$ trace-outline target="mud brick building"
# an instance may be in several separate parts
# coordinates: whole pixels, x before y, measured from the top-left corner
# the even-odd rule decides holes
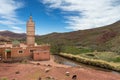
[[[49,44],[37,45],[35,42],[35,24],[33,20],[32,21],[32,16],[30,16],[29,20],[28,20],[26,25],[27,31],[27,38],[26,43],[19,43],[15,42],[17,43],[6,44],[8,43],[0,44],[0,60],[4,60],[15,59],[30,58],[34,60],[49,60],[50,58],[50,46]]]

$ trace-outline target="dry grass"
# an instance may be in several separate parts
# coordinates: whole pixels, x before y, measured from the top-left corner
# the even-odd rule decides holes
[[[65,53],[60,53],[60,55],[65,57],[68,58],[69,58],[78,62],[79,62],[90,65],[97,66],[99,67],[108,69],[120,72],[120,63],[116,63],[104,61],[103,60],[91,59],[82,57],[78,55],[67,54]]]
[[[2,78],[0,78],[0,80],[8,80],[8,78],[4,77]]]
[[[88,52],[90,53],[78,54],[82,57],[84,57],[92,59],[97,59],[106,61],[111,62],[119,63],[120,61],[120,55],[118,53],[112,52]]]

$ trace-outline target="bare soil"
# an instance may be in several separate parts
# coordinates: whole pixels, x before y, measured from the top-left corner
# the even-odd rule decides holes
[[[51,79],[46,79],[46,77],[52,77],[55,78],[50,80],[72,80],[72,76],[75,75],[77,75],[77,80],[120,80],[120,75],[119,73],[107,72],[99,70],[97,70],[90,68],[78,67],[80,66],[76,67],[73,67],[60,64],[55,63],[53,60],[54,59],[52,56],[50,61],[30,61],[30,62],[26,64],[20,63],[14,63],[10,64],[6,63],[0,63],[0,80],[4,78],[7,78],[7,80],[39,80],[39,76],[41,79],[42,80],[49,80]],[[66,72],[69,72],[70,74],[68,77],[66,74]]]

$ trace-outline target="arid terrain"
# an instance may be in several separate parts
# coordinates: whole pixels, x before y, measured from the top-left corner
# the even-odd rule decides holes
[[[38,62],[31,61],[28,63],[11,63],[13,64],[7,63],[0,63],[0,80],[40,80],[39,78],[41,78],[41,80],[68,80],[72,80],[72,76],[75,75],[77,75],[77,80],[120,80],[120,75],[119,73],[111,72],[107,72],[99,70],[97,70],[90,68],[85,68],[80,66],[76,67],[66,66],[67,65],[58,64],[54,62],[54,58],[55,57],[51,56],[51,60],[49,61],[36,61]],[[69,72],[68,76],[67,74],[66,76],[66,72]],[[55,78],[53,79],[48,79],[50,78]]]

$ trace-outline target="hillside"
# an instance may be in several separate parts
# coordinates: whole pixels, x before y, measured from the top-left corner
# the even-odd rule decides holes
[[[39,44],[46,43],[54,44],[58,44],[55,46],[67,45],[81,47],[86,47],[94,50],[105,51],[111,51],[120,52],[120,45],[119,47],[120,43],[120,21],[119,21],[115,23],[107,26],[105,26],[98,28],[90,29],[86,30],[82,30],[70,32],[64,33],[52,33],[47,35],[39,36],[37,34],[36,38],[36,42]],[[21,34],[8,31],[0,31],[0,41],[9,41],[14,39],[25,40],[26,35],[25,33]]]
[[[104,50],[119,51],[120,47],[119,48],[120,42],[120,21],[119,21],[115,23],[110,25],[98,28],[91,29],[85,30],[81,30],[72,32],[64,33],[54,33],[38,37],[37,37],[36,41],[39,43],[57,43],[63,45],[61,44],[66,45],[70,45],[79,46],[86,47],[96,50],[94,49],[98,50],[102,50],[102,51]]]
[[[22,33],[16,33],[9,31],[0,31],[0,41],[10,41],[14,39],[19,39],[20,40],[25,39],[26,35],[25,33],[20,34]]]

